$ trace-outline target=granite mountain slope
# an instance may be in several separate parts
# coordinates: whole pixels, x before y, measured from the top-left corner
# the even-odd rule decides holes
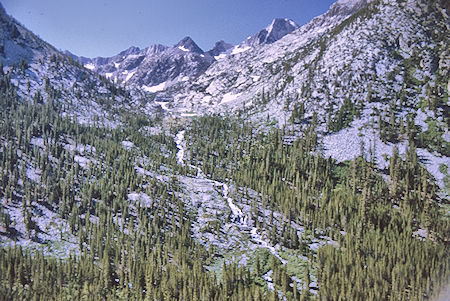
[[[223,112],[233,112],[251,120],[282,127],[286,126],[294,132],[315,120],[320,131],[325,153],[339,160],[351,159],[361,154],[361,144],[365,144],[365,153],[369,152],[369,145],[376,145],[375,156],[380,168],[386,165],[385,155],[390,156],[395,145],[403,152],[406,145],[412,142],[421,150],[423,160],[443,187],[445,174],[438,171],[440,165],[448,163],[449,149],[448,115],[449,57],[449,29],[448,4],[444,1],[409,0],[405,1],[336,1],[327,13],[315,18],[309,23],[273,43],[259,46],[214,62],[204,73],[194,80],[178,84],[156,94],[156,100],[162,101],[173,112],[186,112],[199,114]],[[407,127],[415,129],[413,135],[405,135]]]
[[[443,187],[448,174],[448,5],[444,1],[372,1],[340,0],[325,13],[299,29],[282,18],[256,35],[252,46],[219,44],[205,54],[189,37],[172,47],[156,45],[143,50],[133,47],[112,58],[85,59],[63,54],[29,32],[1,10],[2,68],[0,74],[1,129],[0,134],[0,263],[6,277],[0,279],[0,294],[22,300],[37,294],[63,299],[75,296],[92,297],[92,291],[104,299],[164,299],[216,299],[285,298],[289,300],[323,298],[328,299],[421,300],[435,294],[448,275],[448,197],[439,194],[433,179],[418,162],[423,163]],[[291,31],[275,42],[274,28]],[[55,268],[46,274],[42,264],[48,260]],[[185,117],[220,112],[222,116],[201,116],[192,120]],[[158,119],[150,116],[159,107]],[[402,161],[397,154],[407,152]]]
[[[273,43],[299,27],[296,23],[288,19],[274,19],[269,26],[240,44],[235,46],[222,41],[217,42],[211,50],[204,52],[190,37],[186,37],[172,47],[160,45],[153,45],[143,49],[132,47],[112,57],[105,58],[101,57],[91,59],[70,54],[73,58],[81,62],[87,68],[95,71],[117,82],[124,83],[133,88],[139,88],[149,92],[157,92],[165,89],[177,83],[190,81],[202,74],[216,61],[230,55],[236,54],[258,46]]]
[[[87,69],[71,57],[59,51],[54,47],[41,39],[7,14],[0,3],[0,60],[2,64],[1,72],[9,77],[13,85],[17,88],[16,93],[24,100],[31,100],[35,102],[42,102],[51,101],[65,104],[66,110],[65,114],[78,118],[81,122],[88,123],[99,122],[109,126],[115,126],[120,124],[120,118],[112,111],[131,110],[137,105],[131,105],[130,93],[99,74]]]

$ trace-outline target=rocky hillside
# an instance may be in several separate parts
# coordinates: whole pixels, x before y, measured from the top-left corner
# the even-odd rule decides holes
[[[155,45],[142,49],[132,47],[115,56],[108,58],[98,58],[90,59],[73,57],[83,63],[85,67],[99,73],[116,82],[125,83],[129,86],[142,88],[143,90],[151,92],[156,92],[164,88],[165,84],[177,81],[187,81],[191,77],[195,77],[204,72],[214,60],[208,53],[204,53],[190,37],[186,37],[175,45],[171,47],[160,45]]]
[[[391,155],[394,144],[403,152],[409,141],[414,143],[420,150],[424,162],[443,187],[445,174],[439,171],[439,165],[447,163],[450,150],[449,143],[448,94],[449,38],[447,6],[445,1],[338,1],[332,5],[329,11],[276,42],[249,49],[244,52],[224,58],[215,62],[197,79],[176,85],[159,93],[155,96],[173,111],[203,114],[207,112],[239,112],[251,120],[267,122],[281,127],[286,126],[293,130],[303,127],[314,119],[318,123],[323,139],[323,152],[339,160],[351,159],[361,153],[361,144],[365,144],[365,152],[369,152],[369,145],[375,145],[375,157],[381,169],[385,166],[384,155]]]
[[[83,123],[90,123],[99,122],[108,126],[116,126],[122,122],[119,112],[133,110],[140,107],[141,102],[138,97],[131,101],[130,93],[116,85],[106,78],[86,68],[71,57],[60,52],[46,42],[42,40],[11,17],[7,15],[0,3],[0,58],[2,74],[7,75],[11,82],[16,88],[16,92],[22,99],[40,103],[51,101],[65,104],[65,114],[76,117]]]
[[[304,103],[307,114],[317,109],[321,120],[325,121],[331,101],[333,103],[332,116],[346,99],[350,97],[353,103],[358,99],[366,99],[369,93],[373,100],[395,98],[391,92],[400,93],[404,83],[420,90],[418,84],[423,83],[425,77],[431,78],[429,93],[433,91],[442,97],[447,88],[446,76],[448,61],[446,38],[449,34],[446,25],[448,17],[439,2],[419,1],[372,1],[368,6],[366,1],[339,1],[333,5],[327,13],[314,19],[300,29],[276,42],[249,50],[236,56],[230,56],[215,63],[199,78],[169,92],[173,97],[173,106],[190,107],[194,110],[218,110],[225,106],[236,109],[241,109],[243,104],[251,108],[251,101],[257,102],[255,95],[261,98],[264,89],[266,103],[257,105],[256,110],[267,113],[284,123],[281,116],[277,117],[276,111],[287,112],[293,111],[295,104]],[[418,102],[418,94],[407,99]],[[440,82],[434,83],[434,76]]]
[[[132,47],[113,57],[88,59],[57,51],[0,10],[0,276],[0,300],[336,300],[431,300],[448,282],[450,268],[448,88],[449,52],[448,4],[444,1],[406,0],[339,0],[323,15],[300,27],[288,19],[275,19],[270,26],[235,47],[221,41],[206,53],[187,37],[172,47],[157,45],[142,50]]]
[[[190,82],[206,71],[215,61],[231,55],[237,54],[262,45],[273,43],[298,28],[296,23],[288,19],[274,19],[269,26],[240,44],[236,46],[221,41],[217,42],[211,50],[204,52],[190,37],[186,37],[172,47],[160,45],[153,45],[141,50],[136,47],[131,47],[115,56],[106,58],[100,57],[91,59],[77,56],[67,52],[71,56],[89,69],[97,72],[116,82],[123,83],[130,87],[153,93],[161,91],[181,82]]]

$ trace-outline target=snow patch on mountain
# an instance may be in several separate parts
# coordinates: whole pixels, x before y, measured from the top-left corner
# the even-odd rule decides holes
[[[185,52],[189,52],[191,51],[183,46],[180,46],[177,48]]]
[[[166,86],[166,82],[163,82],[163,83],[153,86],[149,87],[145,85],[142,86],[143,89],[148,92],[153,93],[157,92],[162,91],[164,90]]]
[[[237,46],[232,50],[231,55],[233,55],[245,52],[251,49],[250,45],[245,47]]]
[[[228,93],[224,95],[220,104],[221,105],[227,103],[232,102],[239,98],[240,97],[242,93],[235,94],[231,93]]]
[[[220,60],[228,56],[226,55],[228,54],[223,53],[221,54],[213,57],[217,60]]]
[[[137,71],[134,71],[129,73],[127,72],[125,80],[125,82],[128,82],[133,76],[136,72]]]
[[[94,70],[95,69],[95,65],[91,63],[87,63],[89,64],[85,64],[84,67],[90,70]]]
[[[256,82],[260,80],[261,76],[253,75],[250,76],[254,82]]]

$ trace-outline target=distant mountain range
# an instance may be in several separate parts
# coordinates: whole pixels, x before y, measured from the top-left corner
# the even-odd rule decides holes
[[[448,278],[449,255],[450,117],[450,2],[445,0],[338,0],[323,14],[300,27],[290,19],[274,19],[270,25],[235,46],[219,40],[211,50],[204,51],[188,36],[173,46],[155,45],[142,49],[133,46],[112,57],[85,58],[57,50],[9,16],[0,4],[0,300],[35,300],[91,299],[94,293],[99,299],[208,300],[362,300],[431,300]]]
[[[375,139],[378,143],[377,157],[381,166],[385,163],[383,156],[392,152],[392,142],[403,148],[407,142],[398,129],[407,123],[407,116],[414,119],[421,137],[428,135],[428,123],[437,124],[439,137],[431,144],[421,138],[420,146],[433,174],[443,186],[444,175],[437,170],[448,154],[449,142],[448,121],[449,57],[448,3],[444,1],[424,1],[339,0],[325,13],[300,27],[290,19],[274,19],[269,26],[237,45],[231,45],[223,41],[217,42],[213,49],[205,52],[188,36],[173,46],[153,45],[143,49],[131,47],[112,57],[84,58],[67,52],[63,54],[47,43],[41,40],[1,10],[0,59],[19,87],[19,93],[24,96],[45,91],[46,82],[55,87],[64,88],[59,95],[59,100],[68,103],[68,114],[77,116],[87,122],[99,116],[107,123],[114,119],[106,110],[103,99],[113,99],[113,105],[124,110],[137,110],[145,114],[164,112],[176,115],[218,113],[246,114],[246,118],[255,122],[267,121],[280,127],[302,128],[314,119],[318,124],[326,153],[340,160],[352,158],[359,153],[361,143],[368,145]],[[345,140],[352,139],[352,149],[343,153],[338,151]],[[17,67],[21,61],[27,62],[27,68],[21,72]]]
[[[287,19],[275,19],[269,26],[240,44],[235,46],[222,41],[217,42],[211,50],[204,52],[190,37],[186,37],[172,47],[160,45],[153,45],[143,49],[132,47],[112,57],[105,58],[101,57],[93,58],[79,57],[66,50],[67,54],[83,64],[87,68],[97,72],[116,82],[123,82],[130,86],[141,88],[149,92],[158,92],[178,82],[187,81],[204,73],[215,61],[230,55],[236,54],[261,45],[273,43],[288,34],[300,27],[294,21]]]

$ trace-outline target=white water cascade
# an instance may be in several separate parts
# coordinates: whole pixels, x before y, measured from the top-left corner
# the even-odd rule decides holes
[[[251,238],[253,242],[259,245],[260,247],[268,249],[271,253],[279,259],[284,265],[288,262],[280,257],[277,252],[275,247],[271,245],[269,241],[263,238],[263,236],[259,233],[257,228],[250,225],[249,220],[247,215],[243,213],[241,209],[236,205],[231,197],[229,197],[229,184],[220,182],[209,179],[207,179],[201,168],[193,165],[188,165],[190,168],[197,169],[197,177],[213,182],[217,186],[222,187],[222,192],[223,198],[227,200],[228,206],[230,207],[233,217],[233,221],[239,229],[242,226],[251,228],[250,233]],[[179,165],[185,166],[184,159],[186,151],[185,130],[182,130],[177,133],[175,137],[175,141],[178,151],[176,155],[177,161]]]

